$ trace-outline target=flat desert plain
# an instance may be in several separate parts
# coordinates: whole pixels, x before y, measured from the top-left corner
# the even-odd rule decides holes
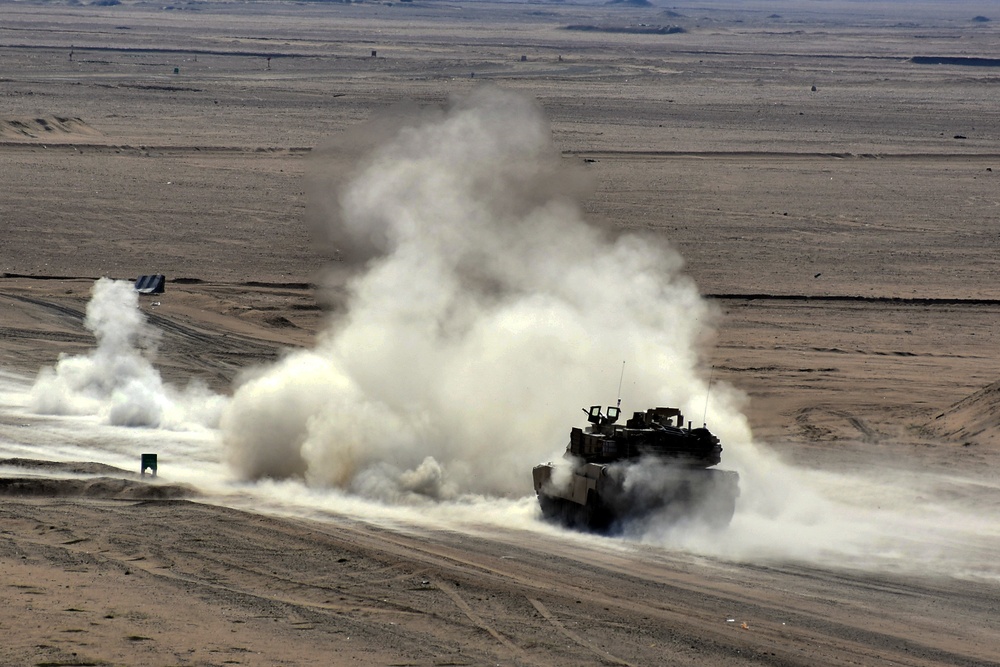
[[[0,662],[11,665],[1000,665],[1000,354],[1000,13],[992,2],[821,1],[656,3],[520,2],[15,2],[0,2]],[[115,425],[100,406],[88,414],[47,414],[30,395],[37,374],[64,359],[98,359],[94,328],[84,326],[96,280],[165,274],[165,293],[141,298],[137,307],[159,335],[153,367],[165,387],[201,381],[206,401],[234,399],[247,377],[304,351],[350,345],[343,332],[367,316],[365,359],[350,376],[388,405],[392,396],[424,406],[433,384],[404,374],[417,354],[378,346],[400,332],[373,316],[401,305],[375,288],[380,253],[407,236],[397,222],[461,197],[421,198],[428,170],[412,174],[414,194],[345,254],[329,217],[330,197],[379,117],[409,115],[429,154],[452,154],[418,128],[449,127],[455,108],[493,113],[492,103],[524,112],[560,171],[551,216],[575,221],[545,239],[556,283],[598,276],[616,287],[594,318],[625,338],[638,329],[661,341],[662,323],[630,300],[635,294],[658,294],[648,312],[674,308],[678,344],[625,360],[597,344],[585,370],[601,368],[603,395],[578,396],[581,361],[568,349],[520,364],[465,358],[484,381],[462,384],[460,362],[437,380],[451,390],[446,418],[427,408],[419,424],[492,424],[449,459],[470,478],[519,477],[507,493],[460,485],[449,494],[385,495],[347,475],[272,475],[234,463],[218,444],[227,422],[198,430]],[[742,475],[742,495],[730,528],[707,533],[652,525],[611,537],[565,531],[540,520],[529,482],[531,466],[559,453],[583,403],[612,401],[619,383],[628,409],[677,359],[689,394],[658,394],[655,401],[701,404],[726,448],[722,463]],[[544,216],[464,267],[470,282],[536,307],[531,280],[500,282],[489,268],[516,246],[530,272],[545,273],[534,234],[550,220]],[[509,206],[487,173],[477,183],[493,208],[513,217],[549,189],[532,165],[496,162],[496,180],[522,188]],[[516,123],[481,146],[456,138],[456,155],[517,156],[523,139]],[[386,421],[381,440],[359,430],[374,472],[399,463],[385,441],[421,441]],[[669,289],[650,287],[630,259],[646,257],[656,248]],[[509,423],[528,445],[519,459],[489,447]],[[139,452],[160,451],[159,477],[138,479]],[[434,289],[406,302],[413,323],[435,307]],[[545,311],[516,330],[528,338],[558,318]],[[371,167],[359,178],[394,202],[399,191],[376,189],[382,172]],[[605,327],[592,325],[571,341],[605,340]],[[253,438],[287,416],[265,414]],[[499,360],[520,338],[486,348]],[[411,282],[443,258],[429,252]],[[535,420],[557,420],[559,440],[551,437]],[[344,417],[333,402],[321,412],[335,425]],[[644,239],[614,261],[621,239]],[[128,326],[112,318],[102,335]]]

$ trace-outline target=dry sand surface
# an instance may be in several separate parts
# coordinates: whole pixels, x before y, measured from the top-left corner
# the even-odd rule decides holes
[[[561,2],[214,3],[88,5],[0,1],[0,384],[24,389],[40,368],[95,347],[83,321],[94,280],[163,273],[167,293],[140,301],[152,325],[162,333],[155,365],[167,382],[202,381],[224,395],[242,370],[275,361],[288,348],[307,348],[345,301],[334,250],[314,234],[316,149],[351,136],[357,124],[398,103],[440,104],[487,82],[538,100],[566,166],[584,170],[594,188],[582,203],[588,220],[669,240],[717,317],[699,338],[701,373],[746,392],[745,414],[759,444],[860,505],[873,485],[889,480],[899,520],[875,552],[813,545],[812,522],[787,527],[774,551],[570,534],[535,521],[531,499],[495,499],[523,519],[510,526],[479,504],[476,517],[426,519],[341,496],[308,510],[268,490],[224,494],[164,469],[154,485],[118,468],[147,441],[124,445],[98,462],[108,431],[76,432],[6,405],[0,431],[0,663],[14,665],[729,665],[1000,665],[1000,572],[992,561],[1000,539],[1000,331],[1000,68],[960,60],[1000,55],[1000,16],[991,2],[895,2],[701,3],[671,6]],[[854,538],[860,511],[824,532],[824,539]],[[738,512],[734,525],[752,539],[753,525]],[[921,65],[915,55],[957,60]],[[642,34],[666,25],[684,32]]]

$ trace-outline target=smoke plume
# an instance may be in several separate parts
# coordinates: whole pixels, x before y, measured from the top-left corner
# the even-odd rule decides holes
[[[35,413],[62,415],[95,415],[110,425],[182,428],[192,425],[215,426],[224,398],[214,395],[203,385],[193,381],[185,390],[178,390],[164,383],[152,363],[160,333],[149,325],[139,306],[138,295],[129,282],[101,278],[95,282],[86,312],[85,327],[95,335],[98,346],[85,355],[61,356],[56,366],[41,369],[30,393],[30,407]]]
[[[577,203],[585,178],[553,149],[548,125],[537,105],[517,95],[486,87],[437,110],[394,123],[381,122],[358,135],[378,140],[364,152],[353,144],[344,151],[355,159],[353,173],[342,179],[339,164],[317,174],[318,190],[332,193],[319,204],[328,224],[325,236],[337,246],[348,274],[345,305],[312,350],[291,353],[279,363],[243,378],[220,422],[230,462],[246,479],[302,477],[310,482],[391,500],[448,499],[466,494],[521,495],[531,492],[530,466],[559,456],[583,406],[614,400],[622,364],[627,361],[623,393],[629,406],[679,405],[692,415],[704,412],[706,388],[698,354],[715,314],[681,272],[682,259],[657,237],[615,233],[586,221]],[[732,392],[714,387],[710,416],[725,415],[723,435],[733,442],[750,440]]]
[[[129,283],[97,281],[85,321],[98,343],[87,355],[65,357],[38,375],[28,404],[38,413],[99,416],[105,423],[167,427],[218,420],[228,468],[254,483],[245,502],[254,507],[300,506],[305,513],[348,512],[369,518],[384,513],[459,526],[490,524],[507,535],[512,527],[548,532],[531,497],[531,466],[560,459],[571,426],[582,423],[581,406],[614,403],[624,359],[623,406],[626,411],[669,405],[706,422],[725,446],[722,467],[739,471],[740,496],[731,526],[720,531],[675,515],[670,507],[641,516],[621,529],[629,539],[731,559],[758,562],[796,560],[827,565],[1000,577],[994,558],[1000,538],[1000,486],[993,480],[969,480],[921,471],[904,476],[873,467],[866,475],[795,469],[754,444],[742,411],[743,395],[718,381],[709,390],[701,353],[711,341],[714,312],[683,273],[681,259],[660,236],[625,233],[593,224],[582,215],[578,202],[588,178],[554,150],[543,114],[532,101],[493,89],[481,89],[442,108],[378,121],[320,157],[314,177],[323,235],[341,257],[331,274],[344,300],[313,349],[288,352],[278,363],[243,374],[229,403],[196,389],[179,391],[163,383],[151,362],[156,344]],[[16,457],[35,451],[75,457],[79,447],[66,445],[65,419],[23,430],[18,419],[0,418],[0,449]],[[182,473],[215,488],[228,487],[213,440],[171,433],[155,447],[177,461],[195,461]],[[96,455],[110,446],[116,461],[134,460],[134,445],[160,432],[101,428],[84,443]],[[629,486],[660,494],[670,491],[671,472],[644,461],[629,468]],[[23,391],[0,373],[0,413],[20,415]],[[392,509],[366,499],[416,506]]]

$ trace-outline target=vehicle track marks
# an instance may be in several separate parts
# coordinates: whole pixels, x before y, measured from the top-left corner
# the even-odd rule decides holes
[[[616,657],[593,643],[585,639],[569,629],[557,618],[538,600],[529,597],[528,600],[543,617],[565,636],[575,642],[593,652],[604,660],[613,664],[632,666],[633,664]]]
[[[438,580],[434,582],[440,590],[450,597],[456,605],[472,622],[492,636],[501,644],[522,660],[527,661],[528,657],[524,650],[509,640],[488,623],[470,607],[468,603],[463,599],[453,587],[442,581]]]

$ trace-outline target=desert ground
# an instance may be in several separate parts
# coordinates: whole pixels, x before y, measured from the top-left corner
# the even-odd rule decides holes
[[[1000,71],[990,59],[1000,53],[1000,17],[993,2],[831,2],[661,4],[562,2],[131,2],[111,5],[0,0],[0,394],[0,663],[14,665],[877,665],[1000,665],[1000,483],[995,472],[1000,461]],[[346,494],[293,502],[265,482],[226,491],[164,465],[158,483],[136,477],[140,437],[173,438],[136,429],[86,428],[31,413],[19,399],[41,368],[95,347],[84,320],[95,279],[165,274],[166,291],[139,304],[160,335],[155,365],[167,383],[197,379],[226,396],[243,372],[310,346],[346,304],[338,249],[317,230],[322,186],[312,177],[361,124],[399,105],[440,106],[489,84],[538,102],[566,168],[587,177],[582,212],[594,225],[669,242],[713,314],[698,341],[700,373],[746,397],[740,407],[761,451],[861,506],[874,485],[891,482],[889,491],[823,533],[832,540],[868,531],[872,549],[814,545],[816,519],[786,527],[787,550],[703,548],[650,536],[589,536],[543,524],[530,497],[504,497],[468,513],[371,506]],[[753,524],[739,507],[733,526],[752,538]],[[892,526],[869,519],[895,502]]]

